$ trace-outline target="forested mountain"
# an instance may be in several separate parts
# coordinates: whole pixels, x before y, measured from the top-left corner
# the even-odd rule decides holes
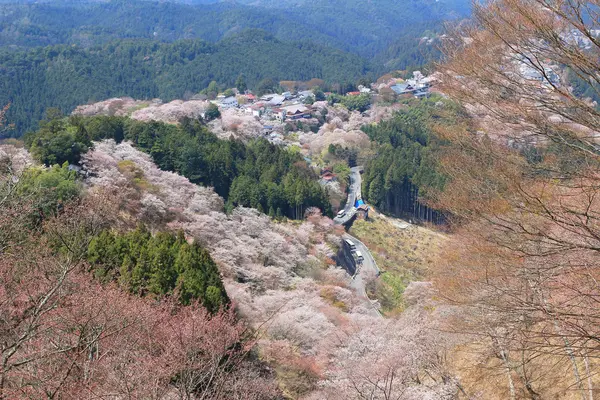
[[[470,2],[459,0],[401,0],[373,0],[369,1],[357,0],[289,0],[284,1],[272,0],[243,0],[241,2],[284,11],[298,20],[303,21],[318,30],[338,38],[343,38],[344,42],[349,45],[348,50],[354,48],[360,54],[366,56],[372,56],[385,49],[398,37],[425,22],[437,22],[439,30],[443,21],[470,14]],[[415,37],[422,36],[420,31]]]
[[[282,40],[309,40],[333,46],[365,56],[372,56],[385,49],[394,41],[410,32],[412,39],[421,37],[424,23],[433,24],[440,30],[442,20],[467,15],[468,9],[466,1],[405,1],[382,0],[368,2],[353,0],[294,2],[247,1],[243,4],[227,2],[185,2],[193,5],[176,2],[134,1],[113,0],[97,2],[62,2],[57,1],[29,4],[7,4],[0,6],[0,45],[34,46],[64,43],[73,43],[81,45],[93,45],[117,38],[150,38],[161,41],[170,41],[189,38],[197,38],[214,41],[249,28],[266,30]]]
[[[48,107],[58,107],[64,112],[69,112],[78,105],[117,96],[129,96],[141,99],[160,98],[167,101],[198,92],[206,87],[213,80],[222,85],[233,86],[237,77],[243,72],[251,89],[263,78],[302,80],[320,78],[333,82],[347,81],[353,82],[370,71],[370,66],[360,57],[322,46],[303,42],[282,42],[261,31],[250,31],[223,40],[215,44],[197,40],[180,41],[173,43],[161,43],[144,40],[134,40],[115,42],[92,48],[62,45],[17,52],[5,52],[0,55],[0,104],[12,103],[8,119],[17,126],[10,134],[17,136],[34,127]]]
[[[342,44],[342,41],[313,29],[281,12],[232,4],[214,4],[201,7],[193,7],[181,4],[132,1],[115,1],[107,3],[91,4],[87,3],[65,4],[61,3],[21,5],[12,4],[1,6],[2,14],[0,21],[0,44],[24,47],[41,46],[57,44],[77,44],[83,46],[89,46],[123,38],[143,38],[166,42],[184,39],[201,39],[214,42],[247,29],[263,29],[283,40],[311,40],[326,44]]]
[[[439,36],[440,28],[438,22],[424,22],[419,24],[415,24],[404,30],[384,49],[380,50],[372,59],[373,63],[379,67],[382,71],[407,70],[420,70],[438,60],[441,56],[440,45],[443,45]]]

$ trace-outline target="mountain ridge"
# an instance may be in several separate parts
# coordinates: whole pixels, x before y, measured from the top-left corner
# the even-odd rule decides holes
[[[258,28],[268,31],[283,40],[309,40],[328,45],[369,57],[386,48],[401,34],[412,33],[413,37],[419,37],[422,32],[433,27],[441,29],[441,20],[451,17],[465,15],[466,11],[462,1],[446,3],[433,1],[407,1],[398,2],[387,0],[366,3],[353,0],[307,3],[287,2],[277,5],[267,2],[208,2],[196,3],[182,2],[128,1],[115,0],[111,1],[22,3],[17,4],[10,2],[0,3],[0,44],[27,47],[65,43],[74,43],[89,46],[120,38],[151,38],[160,41],[171,41],[189,38],[217,41],[229,35],[251,28]]]

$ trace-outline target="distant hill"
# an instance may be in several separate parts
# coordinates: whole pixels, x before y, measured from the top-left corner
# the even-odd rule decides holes
[[[373,62],[385,71],[402,70],[410,70],[421,69],[438,60],[441,55],[440,47],[443,43],[439,33],[439,27],[434,23],[425,23],[412,26],[412,30],[406,31],[401,34],[386,48],[378,52],[372,59]]]
[[[13,135],[19,135],[35,127],[47,108],[56,107],[67,113],[78,105],[118,96],[129,96],[140,99],[159,98],[168,101],[189,94],[197,93],[214,80],[221,84],[233,86],[238,75],[243,72],[250,88],[255,87],[260,80],[271,77],[275,82],[282,80],[306,80],[317,78],[330,82],[354,82],[373,69],[362,57],[332,48],[305,42],[283,42],[262,31],[248,31],[225,39],[215,44],[198,40],[188,40],[171,43],[161,43],[145,40],[126,40],[89,48],[66,45],[60,45],[15,52],[0,53],[0,104],[11,103],[8,119],[17,125]]]
[[[385,49],[399,36],[416,31],[415,27],[425,23],[441,25],[442,20],[463,16],[469,13],[467,0],[286,0],[279,1],[265,0],[243,0],[238,2],[201,0],[159,1],[122,0],[100,1],[54,1],[12,4],[0,4],[0,45],[24,46],[28,47],[53,44],[72,43],[88,46],[122,38],[142,38],[166,41],[196,38],[211,41],[216,41],[249,28],[261,29],[271,33],[281,40],[309,40],[369,57]],[[416,32],[414,37],[419,37],[422,32]]]
[[[105,43],[112,40],[127,38],[143,38],[166,42],[184,39],[201,39],[214,42],[247,29],[261,29],[269,32],[284,40],[311,40],[324,44],[340,44],[333,38],[315,31],[275,10],[258,9],[234,4],[216,4],[197,7],[172,3],[160,3],[136,1],[114,1],[106,3],[80,3],[76,4],[62,3],[0,6],[0,45],[8,46],[29,47],[63,44],[74,44],[88,46]]]

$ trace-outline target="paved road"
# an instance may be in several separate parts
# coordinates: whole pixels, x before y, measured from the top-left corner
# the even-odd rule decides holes
[[[348,234],[344,234],[343,239],[349,239],[355,244],[356,250],[361,252],[364,258],[361,264],[357,264],[357,269],[355,274],[352,278],[351,286],[359,296],[363,297],[368,307],[370,315],[378,317],[382,316],[371,300],[367,296],[365,279],[368,277],[372,279],[379,275],[379,270],[373,257],[368,248],[360,241],[354,237]],[[361,199],[361,189],[362,181],[360,173],[363,169],[361,166],[351,168],[350,185],[348,199],[344,209],[347,213],[341,218],[334,218],[334,223],[339,224],[345,224],[351,220],[356,212],[355,204],[357,199]]]
[[[359,250],[365,259],[359,265],[357,262],[357,269],[355,274],[352,279],[351,286],[359,296],[363,297],[369,308],[369,314],[373,316],[381,317],[381,315],[377,308],[369,298],[368,298],[366,290],[366,279],[375,279],[379,274],[379,269],[372,255],[366,245],[365,245],[356,238],[348,234],[344,234],[343,239],[349,239],[355,244],[357,252]]]
[[[351,168],[350,183],[348,198],[344,209],[346,213],[342,218],[334,217],[334,223],[339,224],[345,224],[351,220],[354,216],[356,212],[355,206],[356,200],[361,198],[361,189],[362,181],[360,172],[363,168],[360,166],[358,166]]]

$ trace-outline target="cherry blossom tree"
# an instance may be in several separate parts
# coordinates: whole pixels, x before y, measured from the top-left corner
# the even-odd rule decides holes
[[[242,110],[234,109],[229,108],[222,111],[221,118],[210,123],[211,131],[221,138],[228,139],[232,136],[236,138],[249,139],[261,136],[263,129],[263,124],[252,115]]]
[[[350,279],[344,271],[328,263],[341,244],[342,228],[316,210],[309,210],[305,221],[299,224],[276,222],[254,209],[235,208],[229,216],[223,212],[222,201],[210,188],[197,187],[184,178],[158,169],[146,156],[125,143],[118,144],[109,141],[96,144],[94,149],[84,157],[85,169],[90,172],[87,181],[90,193],[102,188],[132,195],[135,200],[151,194],[165,205],[169,215],[166,226],[174,230],[180,229],[209,249],[212,258],[218,263],[228,295],[234,303],[235,311],[259,333],[258,348],[262,359],[272,364],[280,373],[280,383],[285,390],[297,397],[309,396],[315,388],[321,388],[313,398],[359,398],[347,384],[352,368],[359,366],[367,377],[381,379],[390,371],[403,377],[392,380],[396,397],[406,393],[424,393],[434,399],[437,394],[455,391],[453,377],[441,378],[442,364],[437,358],[444,348],[445,342],[428,329],[430,317],[426,312],[410,319],[387,323],[369,316],[363,299],[354,292]],[[118,164],[123,161],[130,161],[137,165],[148,185],[138,188]],[[386,352],[401,358],[398,366],[389,359],[390,369],[375,370],[369,363]],[[429,293],[429,286],[425,284],[407,291],[410,296],[408,303],[418,305],[422,311],[429,304],[420,299],[419,293]],[[361,339],[369,343],[364,352],[370,356],[362,364],[360,356],[352,353]],[[179,390],[184,390],[199,377],[195,376],[186,377]],[[400,349],[406,352],[418,345],[418,352],[413,355],[400,354]],[[262,374],[257,368],[245,372],[251,377]],[[132,211],[137,218],[141,215],[137,209]],[[437,382],[426,376],[430,372]],[[247,381],[240,380],[240,385],[248,385]],[[426,385],[418,384],[420,378]],[[369,386],[364,380],[360,385]],[[376,344],[383,346],[371,349]]]
[[[0,399],[40,398],[96,398],[101,397],[165,399],[177,398],[196,399],[229,399],[233,398],[272,399],[278,395],[267,372],[252,357],[255,340],[251,331],[237,319],[232,310],[211,314],[199,305],[182,307],[168,301],[157,302],[126,294],[115,285],[102,285],[86,272],[88,268],[84,261],[89,241],[116,216],[109,197],[102,198],[97,192],[67,207],[56,217],[46,221],[41,232],[31,232],[21,220],[8,218],[13,214],[6,212],[15,202],[0,202],[4,217],[0,221],[0,232],[9,229],[26,231],[26,240],[13,241],[10,236],[0,259]],[[9,196],[19,196],[15,190]]]
[[[149,102],[135,100],[129,97],[124,97],[122,98],[112,98],[100,102],[78,106],[73,112],[74,115],[91,116],[101,115],[108,116],[127,116],[136,110],[148,106]]]
[[[142,108],[131,113],[131,118],[135,120],[144,121],[158,121],[168,123],[177,123],[183,118],[197,119],[203,117],[208,108],[211,103],[207,101],[193,100],[186,101],[180,100],[175,100],[165,104],[155,103],[148,106],[149,107]]]
[[[385,321],[375,321],[371,316],[364,316],[350,324],[339,335],[339,344],[334,352],[335,361],[326,372],[326,378],[322,391],[307,397],[315,400],[320,396],[331,399],[454,399],[461,388],[445,360],[444,353],[457,343],[454,337],[443,333],[440,329],[444,314],[452,311],[445,307],[437,308],[431,300],[431,284],[417,283],[411,288],[407,289],[409,308],[397,319]]]

